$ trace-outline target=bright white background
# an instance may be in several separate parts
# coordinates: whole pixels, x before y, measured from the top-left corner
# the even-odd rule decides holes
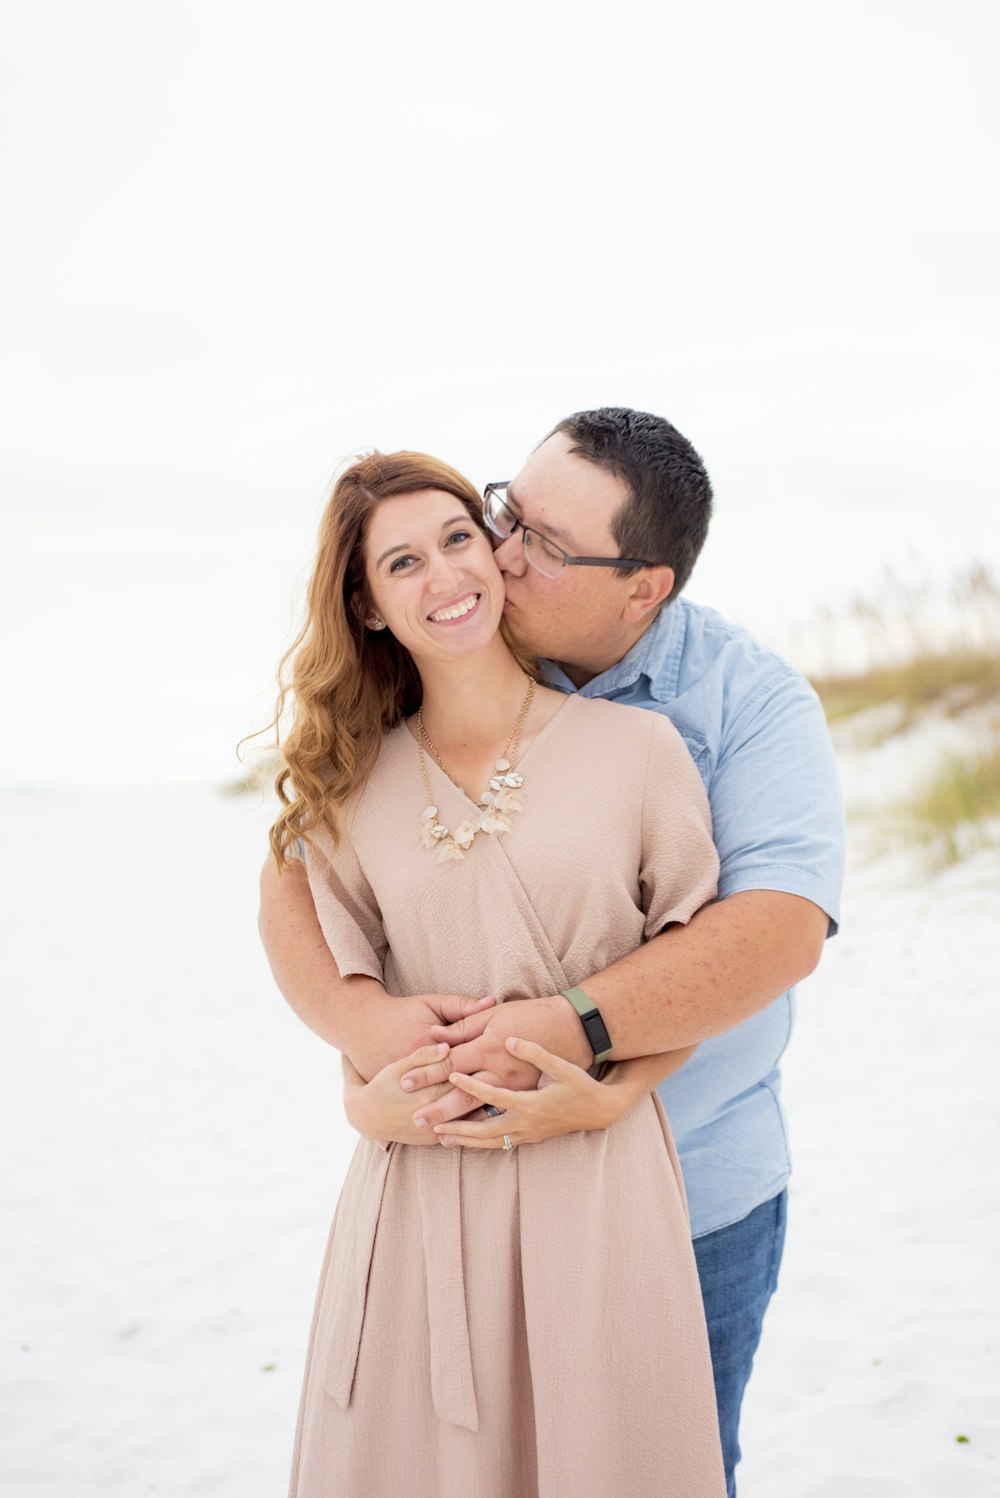
[[[996,8],[984,3],[857,3],[545,3],[382,5],[175,3],[168,7],[7,0],[0,23],[2,154],[0,663],[12,722],[0,745],[0,782],[223,781],[234,772],[233,743],[268,714],[276,656],[287,641],[328,478],[342,456],[364,445],[426,447],[465,468],[477,483],[512,474],[528,449],[562,414],[585,405],[622,402],[666,413],[701,449],[718,490],[718,520],[690,590],[796,654],[795,624],[875,581],[884,566],[946,574],[975,553],[995,561],[997,276]]]

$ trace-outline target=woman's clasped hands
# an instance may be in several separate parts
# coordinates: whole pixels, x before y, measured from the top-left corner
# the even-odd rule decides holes
[[[469,1077],[451,1070],[450,1047],[443,1042],[423,1048],[385,1067],[366,1083],[347,1057],[343,1057],[346,1113],[350,1124],[365,1137],[383,1142],[489,1149],[502,1149],[505,1135],[513,1145],[533,1143],[577,1130],[609,1127],[635,1100],[622,1089],[594,1080],[584,1070],[528,1040],[509,1036],[505,1043],[511,1054],[540,1072],[537,1088],[521,1091],[505,1088],[488,1072]],[[413,1115],[455,1087],[465,1094],[471,1111],[467,1117],[430,1127]],[[403,1090],[404,1074],[416,1067],[424,1068],[425,1084],[408,1092]],[[501,1110],[498,1116],[486,1116],[485,1105]]]
[[[507,1089],[486,1079],[482,1073],[469,1078],[453,1072],[449,1081],[481,1102],[500,1110],[499,1115],[461,1119],[434,1126],[434,1131],[445,1148],[500,1149],[507,1138],[513,1146],[532,1143],[579,1130],[606,1128],[620,1116],[619,1099],[609,1086],[595,1080],[578,1066],[525,1039],[509,1036],[505,1043],[510,1053],[536,1067],[541,1072],[536,1088],[522,1091]]]

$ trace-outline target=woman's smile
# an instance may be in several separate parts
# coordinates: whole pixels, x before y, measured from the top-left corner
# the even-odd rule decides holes
[[[435,624],[454,625],[462,622],[469,618],[477,612],[481,595],[477,592],[472,592],[463,596],[454,602],[445,605],[428,615],[428,621]]]
[[[489,540],[474,515],[457,506],[454,494],[435,490],[424,490],[389,497],[379,503],[370,516],[365,545],[367,578],[373,605],[401,645],[417,658],[468,655],[492,644],[503,607],[503,583]],[[455,636],[446,642],[444,633]]]

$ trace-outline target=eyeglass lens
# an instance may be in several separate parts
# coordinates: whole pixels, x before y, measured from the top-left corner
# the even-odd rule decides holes
[[[543,574],[550,577],[556,577],[564,566],[564,554],[542,536],[526,527],[523,531],[523,544],[527,559]]]
[[[501,492],[490,487],[485,495],[484,514],[490,528],[500,539],[508,539],[519,527],[526,558],[535,569],[550,578],[558,575],[564,566],[564,553],[537,532],[523,524],[507,505]]]

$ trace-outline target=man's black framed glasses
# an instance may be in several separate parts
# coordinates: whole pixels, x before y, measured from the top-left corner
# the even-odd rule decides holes
[[[565,566],[593,566],[623,568],[634,568],[658,565],[647,561],[618,557],[573,556],[534,528],[526,526],[505,501],[509,481],[488,484],[484,491],[483,511],[486,524],[495,537],[506,540],[520,528],[526,559],[543,575],[555,579]]]

